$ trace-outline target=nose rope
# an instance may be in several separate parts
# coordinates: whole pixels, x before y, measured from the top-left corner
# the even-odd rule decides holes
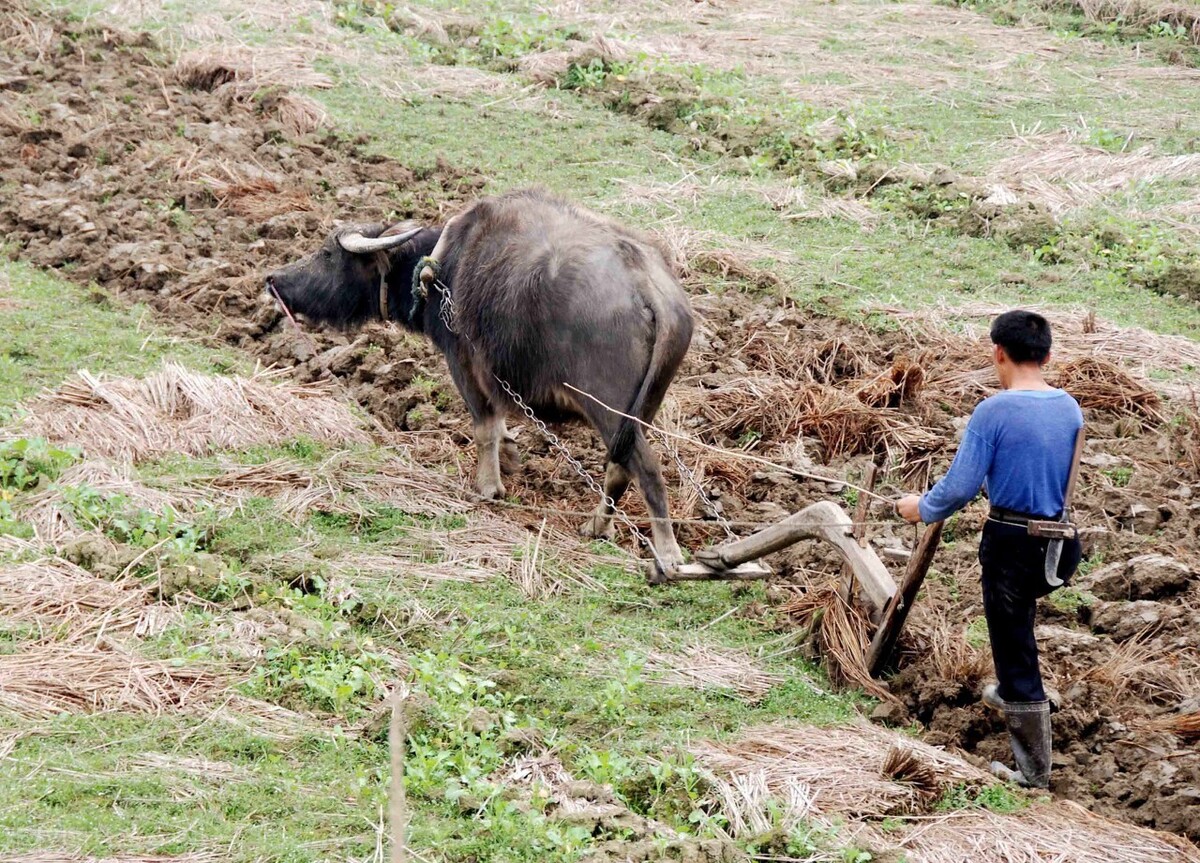
[[[315,344],[299,324],[293,315],[285,301],[284,301],[271,280],[267,283],[271,293],[290,322],[306,345],[315,356],[316,348]]]

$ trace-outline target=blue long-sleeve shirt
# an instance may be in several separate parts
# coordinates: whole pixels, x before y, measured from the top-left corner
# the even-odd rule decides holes
[[[948,474],[919,500],[920,519],[927,523],[944,519],[970,502],[985,486],[991,505],[1045,518],[1056,518],[1062,510],[1077,432],[1084,422],[1078,403],[1064,390],[1007,390],[982,401],[972,415]]]

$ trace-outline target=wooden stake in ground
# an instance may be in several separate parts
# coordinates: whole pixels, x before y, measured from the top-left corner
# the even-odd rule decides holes
[[[392,835],[391,863],[407,863],[406,837],[408,820],[404,782],[404,750],[407,723],[404,708],[408,695],[407,688],[401,686],[393,697],[389,730],[390,770],[389,816]]]
[[[891,599],[884,613],[867,653],[866,663],[869,673],[874,677],[878,675],[893,653],[901,631],[931,564],[939,543],[944,523],[940,520],[928,526],[920,538],[914,550],[900,588]]]

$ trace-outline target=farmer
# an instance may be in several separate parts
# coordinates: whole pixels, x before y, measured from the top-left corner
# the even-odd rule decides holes
[[[1068,580],[1080,561],[1080,547],[1076,532],[1068,524],[1063,531],[1068,538],[1056,540],[1031,534],[1030,522],[1068,521],[1068,481],[1077,461],[1077,436],[1082,434],[1083,417],[1079,405],[1070,395],[1047,384],[1042,370],[1050,357],[1051,333],[1047,320],[1036,313],[1017,310],[998,315],[991,326],[992,358],[1003,391],[982,401],[971,416],[958,451],[947,475],[924,495],[906,495],[895,504],[899,514],[909,522],[940,522],[972,501],[983,486],[991,505],[980,543],[983,603],[998,683],[984,688],[983,701],[1004,715],[1016,764],[1016,772],[995,761],[991,770],[1001,777],[1031,787],[1048,788],[1051,762],[1050,708],[1040,675],[1034,631],[1035,601]]]

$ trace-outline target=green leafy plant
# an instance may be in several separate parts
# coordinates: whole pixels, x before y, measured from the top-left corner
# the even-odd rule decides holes
[[[80,459],[79,451],[72,448],[59,448],[51,445],[41,438],[22,439],[0,443],[0,488],[20,492],[53,481],[68,467]]]
[[[177,511],[168,506],[161,513],[135,506],[126,496],[118,494],[105,494],[87,485],[58,487],[60,494],[76,520],[86,528],[100,531],[117,542],[145,548],[162,547],[165,555],[187,556],[203,548],[207,540],[207,531],[196,524],[182,519]]]
[[[308,645],[295,644],[268,649],[250,684],[268,694],[278,695],[295,690],[307,704],[343,716],[359,715],[382,691],[382,682],[389,668],[386,658],[379,654],[350,645],[321,648]]]
[[[1108,478],[1114,487],[1119,488],[1127,487],[1131,482],[1133,475],[1133,469],[1127,466],[1105,469],[1100,472]]]

